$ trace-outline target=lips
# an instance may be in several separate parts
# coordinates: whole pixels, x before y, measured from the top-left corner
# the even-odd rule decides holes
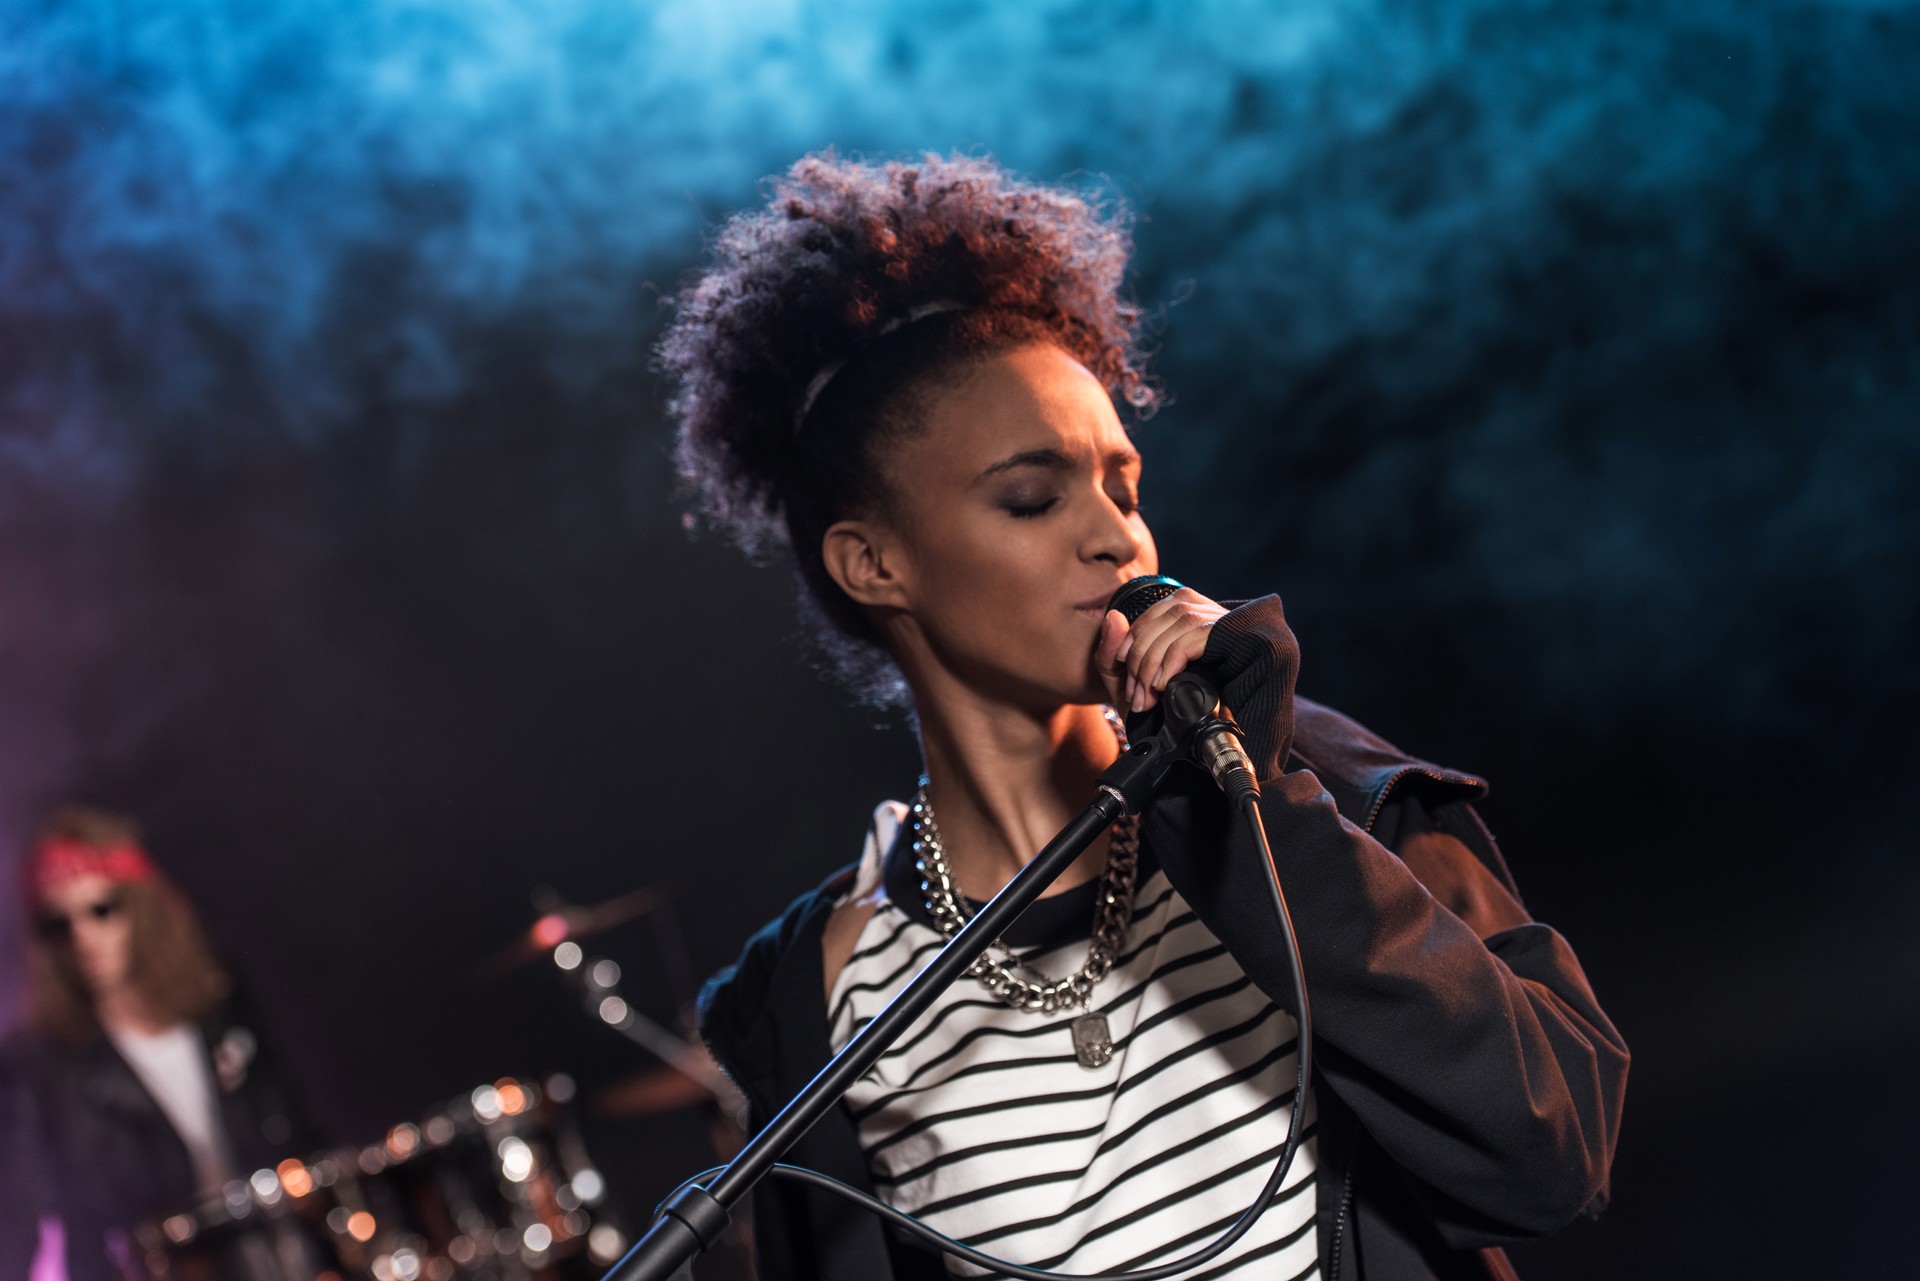
[[[1076,611],[1100,615],[1104,615],[1114,592],[1120,584],[1116,584],[1101,594],[1076,603],[1073,607]]]

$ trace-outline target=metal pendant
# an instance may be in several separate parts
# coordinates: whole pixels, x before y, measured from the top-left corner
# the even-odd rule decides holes
[[[1070,1025],[1076,1059],[1083,1069],[1096,1070],[1105,1066],[1113,1058],[1113,1046],[1106,1017],[1100,1013],[1088,1011],[1075,1018]]]

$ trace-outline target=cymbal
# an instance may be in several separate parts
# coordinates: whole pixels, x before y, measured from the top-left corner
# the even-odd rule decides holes
[[[477,982],[496,978],[544,957],[562,942],[593,937],[650,912],[667,901],[666,892],[651,888],[643,888],[593,906],[581,907],[562,905],[538,917],[519,939],[474,967],[473,977]]]
[[[674,1067],[657,1067],[634,1075],[596,1092],[590,1099],[590,1109],[594,1115],[606,1118],[623,1118],[657,1114],[705,1104],[714,1099],[714,1094],[706,1085]]]
[[[699,1041],[692,1041],[667,1065],[643,1071],[598,1091],[589,1102],[595,1115],[611,1118],[632,1117],[682,1109],[714,1101],[718,1103],[722,1114],[737,1125],[745,1126],[746,1101],[738,1089],[723,1073],[709,1051]]]

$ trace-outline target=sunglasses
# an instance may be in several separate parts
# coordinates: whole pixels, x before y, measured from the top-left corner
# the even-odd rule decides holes
[[[117,897],[98,901],[82,908],[75,914],[55,913],[42,914],[38,922],[39,929],[44,936],[55,939],[70,939],[74,933],[77,921],[88,920],[98,923],[110,920],[122,910],[123,903]]]

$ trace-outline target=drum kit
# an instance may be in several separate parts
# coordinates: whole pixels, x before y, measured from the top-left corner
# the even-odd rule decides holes
[[[475,1088],[418,1119],[394,1125],[373,1143],[285,1161],[227,1185],[222,1196],[184,1212],[138,1224],[127,1239],[126,1272],[145,1281],[552,1281],[599,1276],[632,1243],[579,1133],[575,1082],[559,1073],[544,1079],[504,1078]],[[589,909],[549,904],[525,935],[474,972],[483,981],[545,957],[572,983],[587,1013],[658,1057],[664,1065],[612,1086],[590,1101],[597,1116],[633,1116],[707,1104],[716,1110],[715,1144],[723,1148],[744,1110],[740,1097],[701,1046],[642,1016],[620,995],[617,963],[585,953],[580,942],[653,910],[663,900],[653,891],[640,891]]]

